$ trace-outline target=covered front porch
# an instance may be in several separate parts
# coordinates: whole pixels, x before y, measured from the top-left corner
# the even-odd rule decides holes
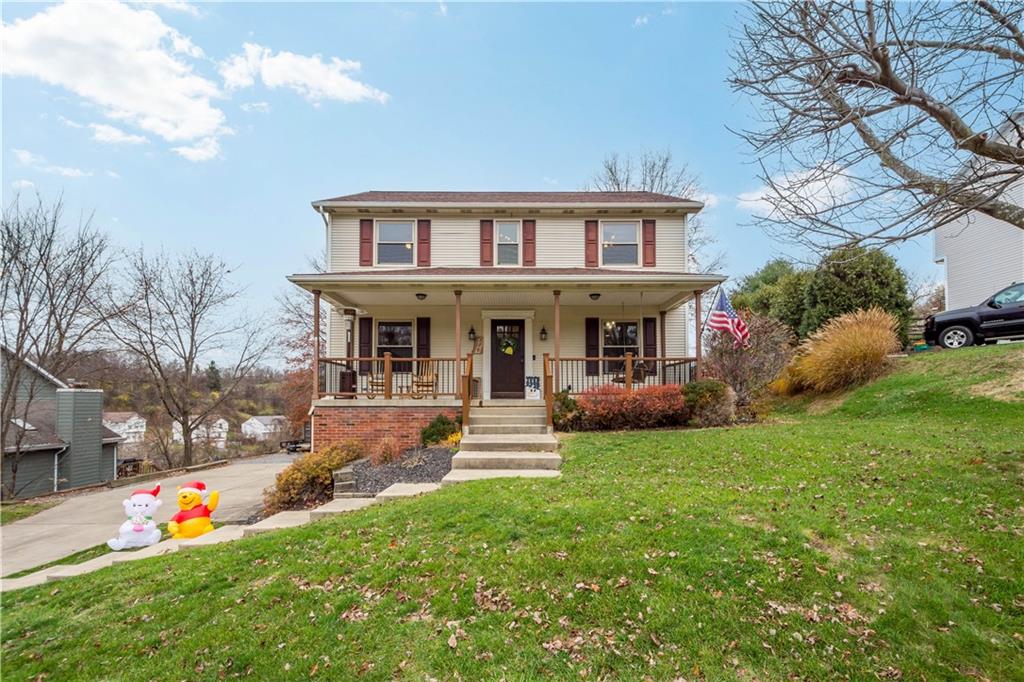
[[[500,399],[542,400],[559,390],[577,394],[601,385],[617,385],[629,391],[642,386],[685,383],[700,375],[700,349],[688,352],[701,318],[699,294],[723,280],[717,275],[639,271],[596,271],[579,267],[528,273],[496,268],[457,272],[442,268],[411,268],[407,270],[297,275],[289,279],[314,295],[314,339],[321,338],[321,302],[329,305],[326,348],[316,342],[314,400],[431,400],[462,401]],[[684,305],[695,299],[695,315],[687,316]]]

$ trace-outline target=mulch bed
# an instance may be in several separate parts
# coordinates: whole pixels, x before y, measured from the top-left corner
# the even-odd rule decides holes
[[[439,482],[451,469],[451,462],[454,452],[446,447],[428,447],[408,450],[397,461],[375,467],[367,459],[352,464],[356,491],[376,494],[396,483],[422,483]]]

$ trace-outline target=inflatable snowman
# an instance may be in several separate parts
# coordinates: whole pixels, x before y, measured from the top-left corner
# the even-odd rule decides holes
[[[162,503],[158,498],[161,486],[157,484],[153,490],[136,490],[123,503],[125,513],[129,518],[120,526],[118,537],[108,541],[108,545],[111,549],[116,551],[128,548],[135,548],[153,545],[160,541],[162,533],[153,519],[153,515]]]

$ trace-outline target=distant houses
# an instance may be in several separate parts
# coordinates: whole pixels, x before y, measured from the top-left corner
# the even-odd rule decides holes
[[[126,446],[144,442],[146,433],[147,420],[136,412],[131,411],[127,412],[103,412],[103,425],[123,438]]]
[[[2,471],[3,497],[22,498],[106,482],[117,477],[118,446],[124,439],[102,423],[102,390],[72,387],[32,361],[25,359],[19,361],[6,347],[0,346],[0,388],[11,382],[13,401],[3,444]]]
[[[225,418],[209,418],[206,422],[198,425],[192,432],[192,444],[205,443],[218,449],[226,449],[229,424]],[[172,428],[172,439],[174,443],[183,444],[184,440],[181,426],[178,422],[174,422]]]
[[[280,436],[288,431],[289,423],[287,417],[280,415],[272,416],[254,416],[242,423],[241,430],[243,437],[260,441],[265,441]]]

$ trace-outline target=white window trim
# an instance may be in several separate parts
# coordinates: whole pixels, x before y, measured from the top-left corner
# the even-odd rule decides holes
[[[409,362],[416,358],[416,351],[417,345],[415,320],[407,319],[383,319],[381,320],[374,320],[373,337],[373,357],[383,357],[383,355],[379,350],[379,326],[382,324],[406,324],[410,325],[411,333],[411,346],[412,354],[410,358],[397,358],[392,355],[392,364],[399,362]]]
[[[417,219],[401,217],[403,218],[380,218],[374,219],[374,262],[376,266],[384,266],[390,268],[412,268],[416,267],[417,254],[418,248],[418,231],[417,227],[418,223]],[[411,223],[412,251],[412,263],[381,263],[379,260],[379,251],[378,246],[380,242],[379,233],[379,225],[381,222],[394,223]],[[399,243],[397,242],[387,242],[390,243]]]
[[[493,262],[496,267],[521,267],[523,256],[523,237],[522,220],[518,219],[495,219],[493,222],[494,229],[493,250]],[[499,223],[517,223],[517,262],[514,264],[499,264],[498,251],[499,243]]]
[[[606,265],[604,261],[604,250],[603,228],[606,223],[614,223],[618,224],[627,223],[633,223],[636,227],[637,262],[634,264],[620,264],[610,263],[608,267],[625,269],[642,267],[642,220],[628,219],[608,219],[599,221],[598,245],[600,264],[603,268]]]

